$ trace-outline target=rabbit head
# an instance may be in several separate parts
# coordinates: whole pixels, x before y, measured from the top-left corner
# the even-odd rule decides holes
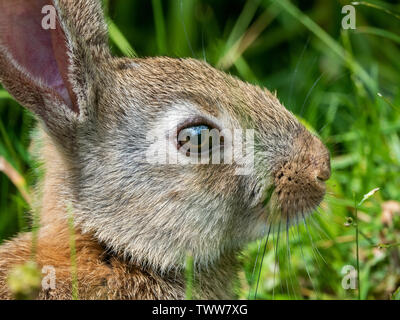
[[[36,114],[64,162],[57,173],[63,176],[63,202],[66,208],[71,203],[76,223],[83,232],[90,232],[110,249],[137,263],[164,270],[183,266],[185,255],[190,252],[199,266],[209,266],[223,254],[239,250],[248,242],[263,236],[266,226],[289,225],[311,213],[322,200],[325,192],[325,182],[330,176],[329,153],[319,139],[306,130],[269,90],[243,82],[200,61],[192,59],[153,58],[137,59],[112,57],[109,51],[107,30],[99,2],[94,0],[69,1],[65,0],[0,0],[0,80],[6,89],[23,105]],[[179,137],[183,134],[198,138],[204,129],[225,132],[223,138],[223,160],[213,164],[210,158],[215,149],[207,148],[199,163],[193,143],[187,149]],[[50,4],[57,14],[55,28],[44,29],[41,23],[44,16],[41,9]]]

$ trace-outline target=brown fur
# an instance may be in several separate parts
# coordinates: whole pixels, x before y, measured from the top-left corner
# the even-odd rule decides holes
[[[77,265],[78,299],[181,299],[185,298],[184,279],[182,275],[173,273],[161,276],[151,270],[143,270],[141,267],[126,263],[126,261],[108,253],[95,239],[88,235],[83,235],[78,232],[75,237],[77,254],[76,259]],[[40,232],[36,254],[34,259],[37,263],[40,271],[44,265],[55,267],[56,275],[56,289],[41,290],[37,298],[46,300],[50,299],[65,300],[72,300],[72,282],[71,253],[69,245],[70,235],[67,225],[55,225]],[[30,233],[23,234],[11,241],[4,244],[0,247],[0,299],[13,299],[12,293],[8,290],[7,281],[8,272],[17,266],[25,263],[31,259],[32,247],[32,238]],[[200,299],[223,299],[232,298],[232,294],[229,294],[229,288],[226,284],[232,282],[232,275],[235,271],[232,258],[228,258],[221,261],[222,266],[206,272],[199,273],[194,297]]]

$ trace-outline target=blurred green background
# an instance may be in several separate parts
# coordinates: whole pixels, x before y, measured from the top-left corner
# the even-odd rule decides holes
[[[247,81],[264,86],[276,93],[284,105],[298,116],[309,128],[318,134],[331,151],[333,175],[328,184],[328,193],[325,200],[312,218],[291,230],[288,235],[282,231],[277,242],[277,234],[270,238],[264,254],[264,242],[251,244],[244,254],[244,268],[237,285],[239,297],[244,299],[256,297],[260,299],[386,299],[400,297],[396,290],[400,285],[399,227],[400,223],[400,4],[396,1],[369,1],[356,5],[356,30],[342,29],[342,8],[349,1],[321,0],[317,1],[259,0],[111,0],[104,3],[110,25],[111,45],[116,55],[193,57],[204,60]],[[29,154],[30,133],[36,121],[0,88],[0,242],[11,237],[21,230],[29,230],[29,208],[26,202],[27,194],[37,179],[37,173]],[[341,271],[347,264],[360,270],[360,290],[344,289],[343,284],[351,284]],[[360,205],[356,206],[366,193],[377,187],[381,189]]]

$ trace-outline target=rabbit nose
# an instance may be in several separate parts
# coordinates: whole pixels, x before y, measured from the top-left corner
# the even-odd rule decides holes
[[[320,161],[319,166],[317,170],[316,176],[318,180],[323,181],[323,182],[328,180],[329,179],[331,175],[331,171],[330,160],[329,154],[327,154],[322,157],[322,161]]]
[[[319,204],[322,201],[326,191],[325,181],[329,179],[331,175],[330,155],[328,150],[319,139],[305,130],[294,142],[292,155],[282,163],[274,174],[275,197],[277,206],[281,211],[283,218],[292,218],[299,214],[311,213]]]
[[[331,172],[330,157],[329,152],[323,144],[317,137],[313,137],[313,141],[312,146],[313,146],[310,151],[312,156],[310,157],[314,158],[314,164],[315,176],[318,181],[323,182],[327,181],[331,177]]]

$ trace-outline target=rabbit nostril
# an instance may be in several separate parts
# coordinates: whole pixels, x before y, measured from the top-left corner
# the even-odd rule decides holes
[[[331,173],[329,168],[324,168],[320,170],[317,174],[317,179],[321,181],[327,181],[330,177]]]
[[[330,178],[331,174],[331,169],[329,156],[327,156],[327,157],[320,165],[318,169],[317,175],[317,179],[321,181],[326,181]]]

